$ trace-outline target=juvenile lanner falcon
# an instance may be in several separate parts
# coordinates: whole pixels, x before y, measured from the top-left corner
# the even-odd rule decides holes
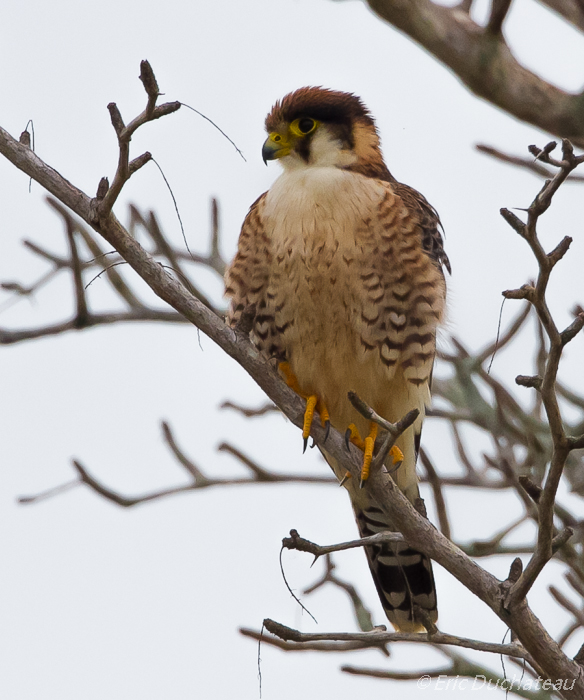
[[[430,384],[435,352],[436,329],[443,315],[445,296],[444,266],[451,271],[443,246],[437,213],[419,192],[395,180],[384,163],[374,119],[357,96],[315,87],[296,90],[276,103],[265,122],[268,137],[261,152],[265,161],[279,159],[284,170],[273,186],[252,205],[242,227],[236,256],[226,274],[226,295],[232,299],[228,321],[233,327],[246,309],[255,309],[251,338],[266,357],[276,361],[283,377],[307,402],[304,431],[305,445],[314,411],[364,450],[363,478],[367,476],[378,428],[355,411],[346,394],[352,389],[379,414],[394,423],[415,407],[421,411],[417,422],[400,437],[385,466],[412,504],[420,496],[415,468],[423,416],[430,397]],[[367,547],[367,558],[384,610],[396,630],[419,631],[425,618],[437,619],[435,588],[430,559],[403,543]],[[322,453],[349,492],[361,536],[396,529],[370,499],[367,489],[347,476],[324,448]]]

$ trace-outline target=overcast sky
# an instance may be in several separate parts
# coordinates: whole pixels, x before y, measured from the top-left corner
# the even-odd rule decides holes
[[[279,572],[279,543],[292,527],[316,542],[329,543],[354,537],[356,531],[347,497],[338,487],[278,486],[215,488],[123,511],[82,487],[34,506],[17,506],[17,496],[36,493],[72,479],[71,457],[76,457],[109,486],[131,496],[187,481],[161,441],[160,419],[168,419],[185,451],[211,476],[243,475],[240,465],[215,449],[226,438],[270,468],[321,475],[330,473],[314,451],[302,457],[300,433],[278,416],[250,421],[216,407],[226,399],[259,406],[263,395],[243,371],[190,326],[139,325],[96,329],[2,348],[0,407],[1,453],[0,697],[22,700],[139,700],[258,697],[257,645],[237,634],[238,625],[259,629],[265,616],[305,630],[339,631],[356,629],[342,593],[329,588],[303,599],[320,624],[316,627],[291,599]],[[477,141],[523,155],[531,142],[543,146],[550,138],[471,96],[450,73],[419,48],[373,16],[362,3],[309,0],[79,1],[4,0],[0,33],[3,96],[0,106],[0,125],[17,137],[32,118],[38,155],[88,194],[94,194],[100,178],[115,173],[116,141],[106,106],[114,100],[128,121],[146,104],[138,76],[140,59],[150,60],[166,99],[186,102],[212,119],[238,144],[247,161],[206,121],[186,109],[142,129],[132,141],[133,155],[150,150],[173,187],[191,250],[207,250],[210,196],[220,198],[223,255],[233,257],[240,226],[249,206],[276,179],[279,165],[262,165],[263,119],[276,99],[302,85],[319,85],[360,94],[378,121],[388,166],[397,178],[419,189],[440,212],[453,269],[446,337],[453,333],[475,349],[495,337],[502,290],[522,285],[536,270],[524,242],[499,218],[500,207],[528,207],[540,185],[535,177],[491,160],[473,150]],[[347,677],[338,670],[342,663],[400,670],[444,663],[440,654],[396,646],[390,661],[374,650],[351,656],[290,654],[262,647],[263,698],[274,700],[320,697],[415,697],[416,686]],[[67,251],[61,223],[45,202],[43,190],[0,159],[0,281],[33,282],[48,268],[21,246],[26,237],[55,252]],[[584,44],[576,33],[534,2],[515,0],[505,31],[522,62],[566,89],[581,90]],[[552,307],[562,324],[576,301],[584,301],[581,269],[584,247],[581,225],[582,189],[563,187],[540,229],[548,249],[567,233],[575,240],[552,284]],[[445,572],[436,567],[441,630],[500,642],[504,626]],[[128,202],[156,212],[170,238],[183,246],[173,203],[158,169],[151,163],[132,179],[116,208],[117,217],[126,222]],[[72,311],[71,283],[65,278],[52,283],[33,299],[3,308],[0,326],[21,329],[68,318]],[[512,498],[498,492],[475,499],[452,495],[456,538],[486,537],[497,523],[505,523]],[[356,584],[372,608],[377,625],[385,622],[361,551],[336,556],[340,574]],[[287,553],[284,558],[290,584],[298,593],[322,572],[306,555]],[[530,373],[530,345],[497,357],[493,371],[504,378]],[[569,345],[566,362],[572,383],[582,388],[582,338]],[[536,591],[534,607],[554,633],[560,628],[555,607]],[[98,279],[89,290],[93,309],[112,308],[106,282]],[[424,436],[432,454],[441,454],[444,434],[429,423]],[[219,304],[223,285],[205,270],[197,278]],[[509,562],[483,562],[498,575],[504,576]],[[509,301],[502,316],[508,322],[516,310]],[[499,670],[498,658],[483,661]],[[549,565],[548,580],[560,570]]]

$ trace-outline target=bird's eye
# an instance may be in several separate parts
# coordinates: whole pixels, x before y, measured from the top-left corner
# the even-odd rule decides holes
[[[294,120],[290,126],[291,132],[298,136],[305,136],[311,133],[317,128],[318,122],[310,117],[304,117]]]
[[[302,133],[307,134],[311,132],[315,126],[314,120],[310,118],[303,118],[299,120],[298,127]]]

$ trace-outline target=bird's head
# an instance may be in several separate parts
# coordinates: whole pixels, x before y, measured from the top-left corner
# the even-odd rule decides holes
[[[276,103],[267,117],[265,124],[268,137],[263,145],[262,154],[264,161],[279,159],[285,168],[313,166],[343,168],[386,179],[389,174],[383,160],[380,148],[379,138],[373,118],[361,100],[355,95],[317,87],[305,87],[292,92]]]

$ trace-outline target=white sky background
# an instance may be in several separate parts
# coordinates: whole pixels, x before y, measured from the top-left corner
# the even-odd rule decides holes
[[[258,698],[257,645],[236,633],[239,625],[259,629],[264,616],[307,630],[354,630],[349,606],[339,591],[326,589],[303,600],[319,621],[317,628],[290,598],[279,573],[278,546],[291,527],[322,544],[352,538],[356,532],[346,494],[332,487],[280,486],[216,488],[123,511],[83,488],[31,507],[17,506],[16,499],[72,479],[71,457],[77,457],[102,481],[123,493],[135,494],[185,482],[185,476],[162,445],[159,420],[169,420],[183,449],[210,475],[242,475],[242,468],[215,448],[226,437],[267,467],[307,473],[328,473],[314,451],[301,458],[301,435],[279,417],[250,421],[215,408],[227,398],[249,405],[260,405],[263,395],[243,371],[192,328],[140,325],[97,329],[2,348],[0,410],[2,468],[0,472],[0,697],[20,700]],[[127,122],[142,110],[146,99],[138,77],[140,59],[150,60],[166,99],[186,102],[216,121],[246,154],[246,163],[210,124],[186,109],[142,129],[132,142],[133,156],[150,149],[173,186],[191,249],[204,252],[208,242],[210,196],[220,197],[224,253],[230,259],[247,209],[278,175],[278,164],[262,164],[263,119],[275,100],[301,85],[320,85],[359,93],[377,118],[389,167],[397,178],[418,188],[441,212],[452,269],[449,330],[475,349],[495,337],[502,290],[522,285],[536,270],[526,246],[498,215],[499,207],[527,207],[541,184],[532,176],[478,155],[472,146],[479,141],[518,153],[550,139],[469,95],[452,75],[412,43],[375,18],[363,4],[308,0],[150,1],[52,2],[4,0],[0,33],[3,96],[0,106],[0,125],[17,137],[32,117],[38,155],[87,193],[94,194],[101,176],[113,176],[118,152],[106,105],[115,100]],[[439,654],[397,646],[389,662],[373,650],[350,656],[285,653],[262,647],[263,696],[266,700],[361,695],[415,697],[417,686],[348,677],[337,670],[342,663],[399,670],[443,663]],[[60,221],[44,202],[43,190],[0,159],[0,280],[34,281],[47,267],[21,248],[26,237],[55,252],[67,250]],[[581,37],[535,3],[517,0],[505,29],[519,58],[532,68],[569,90],[581,90],[584,47]],[[565,325],[575,301],[584,301],[582,277],[581,187],[565,186],[540,227],[548,249],[569,233],[576,240],[553,280],[552,308]],[[500,642],[504,626],[446,573],[437,569],[441,630]],[[180,230],[168,192],[155,165],[148,165],[132,179],[115,211],[125,222],[128,202],[156,211],[167,233],[180,245]],[[2,327],[30,327],[68,318],[72,310],[70,282],[64,279],[43,290],[32,302],[22,301],[0,315]],[[507,522],[510,498],[502,493],[479,498],[452,497],[455,537],[487,537],[496,522]],[[336,556],[340,574],[358,585],[380,625],[384,620],[361,551]],[[285,554],[289,583],[298,592],[321,573],[307,555]],[[496,358],[493,371],[504,377],[530,373],[530,343]],[[555,633],[561,626],[557,609],[547,596],[533,596],[535,609]],[[571,343],[566,356],[572,383],[581,387],[582,338]],[[104,280],[89,288],[93,309],[110,308]],[[443,435],[429,424],[424,435],[432,455],[441,455]],[[205,289],[219,301],[222,286],[202,271]],[[506,576],[508,562],[489,564],[497,575]],[[508,302],[503,317],[508,320],[519,310]],[[500,669],[498,658],[482,661]]]

